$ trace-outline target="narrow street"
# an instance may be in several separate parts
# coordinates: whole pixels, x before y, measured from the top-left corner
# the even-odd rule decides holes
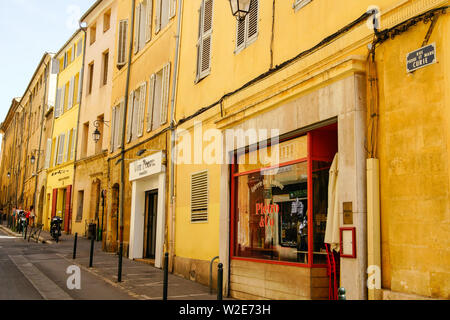
[[[95,242],[94,261],[93,268],[89,268],[89,259],[90,241],[84,238],[79,238],[77,248],[77,258],[73,261],[73,236],[63,235],[59,243],[49,241],[45,243],[25,240],[2,226],[0,230],[0,300],[147,300],[162,300],[163,286],[163,271],[147,264],[126,259],[123,260],[123,281],[118,285],[117,280],[117,255],[101,252],[100,242]],[[168,299],[177,300],[214,300],[217,296],[209,294],[209,288],[174,275],[169,275]],[[67,280],[72,274],[66,273],[70,266],[77,266],[81,272],[81,289],[68,289]],[[49,235],[43,232],[41,235],[42,239],[49,239]]]

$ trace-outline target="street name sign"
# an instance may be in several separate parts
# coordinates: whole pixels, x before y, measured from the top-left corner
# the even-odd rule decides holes
[[[407,72],[410,73],[415,71],[419,69],[430,65],[436,63],[436,47],[435,43],[434,43],[414,51],[407,54]]]

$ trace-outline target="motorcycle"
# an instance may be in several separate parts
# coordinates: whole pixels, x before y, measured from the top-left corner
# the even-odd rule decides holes
[[[61,236],[61,232],[62,218],[56,216],[52,219],[51,224],[50,233],[53,239],[58,243],[59,241],[59,237]]]
[[[23,236],[26,231],[27,227],[27,221],[26,216],[24,211],[19,211],[18,214],[18,223],[19,233],[22,233]]]

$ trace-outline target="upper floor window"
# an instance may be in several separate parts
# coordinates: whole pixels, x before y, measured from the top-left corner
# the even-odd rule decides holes
[[[90,33],[89,31],[90,37],[90,45],[92,45],[96,40],[96,32],[97,30],[96,25],[94,25],[90,27]]]
[[[258,36],[259,22],[259,0],[252,0],[250,10],[245,19],[241,21],[237,21],[236,44],[236,53],[237,53],[244,49],[256,40]]]
[[[105,32],[109,30],[110,29],[111,15],[111,10],[109,10],[104,14],[103,19],[103,32]]]
[[[143,49],[146,43],[151,40],[152,24],[152,20],[153,0],[144,0],[135,7],[135,14],[134,37],[134,52],[136,53]]]
[[[128,106],[126,134],[127,140],[128,143],[142,136],[143,135],[144,117],[145,107],[146,93],[147,83],[145,82],[134,91],[130,93]]]
[[[113,152],[119,148],[122,144],[122,135],[123,121],[123,117],[124,101],[122,100],[121,102],[112,108],[111,121],[111,132],[110,151]]]
[[[126,64],[127,43],[126,45],[127,40],[128,24],[128,20],[121,20],[119,23],[118,44],[118,53],[117,65],[119,68]]]
[[[199,11],[199,36],[197,44],[197,74],[196,81],[198,81],[209,75],[210,71],[211,50],[212,42],[212,29],[213,7],[213,0],[202,0],[201,7]]]
[[[294,8],[296,12],[298,10],[310,3],[313,0],[294,0],[293,8]]]
[[[170,19],[174,17],[176,13],[176,5],[177,1],[175,0],[155,0],[156,2],[155,26],[155,33],[159,33],[158,32],[166,27]]]
[[[156,130],[161,126],[167,123],[169,100],[170,75],[171,69],[171,64],[167,63],[161,70],[151,75],[149,85],[149,100],[147,114],[147,132],[154,130]]]

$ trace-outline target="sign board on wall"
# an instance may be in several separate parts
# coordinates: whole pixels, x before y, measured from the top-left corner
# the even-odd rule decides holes
[[[419,69],[430,65],[436,63],[436,47],[435,43],[434,43],[414,51],[407,54],[407,72],[410,73],[415,71]]]
[[[163,172],[165,170],[165,166],[163,164],[165,156],[163,152],[159,152],[157,153],[142,159],[136,161],[130,164],[129,173],[129,180],[132,181],[140,179],[156,174]]]

